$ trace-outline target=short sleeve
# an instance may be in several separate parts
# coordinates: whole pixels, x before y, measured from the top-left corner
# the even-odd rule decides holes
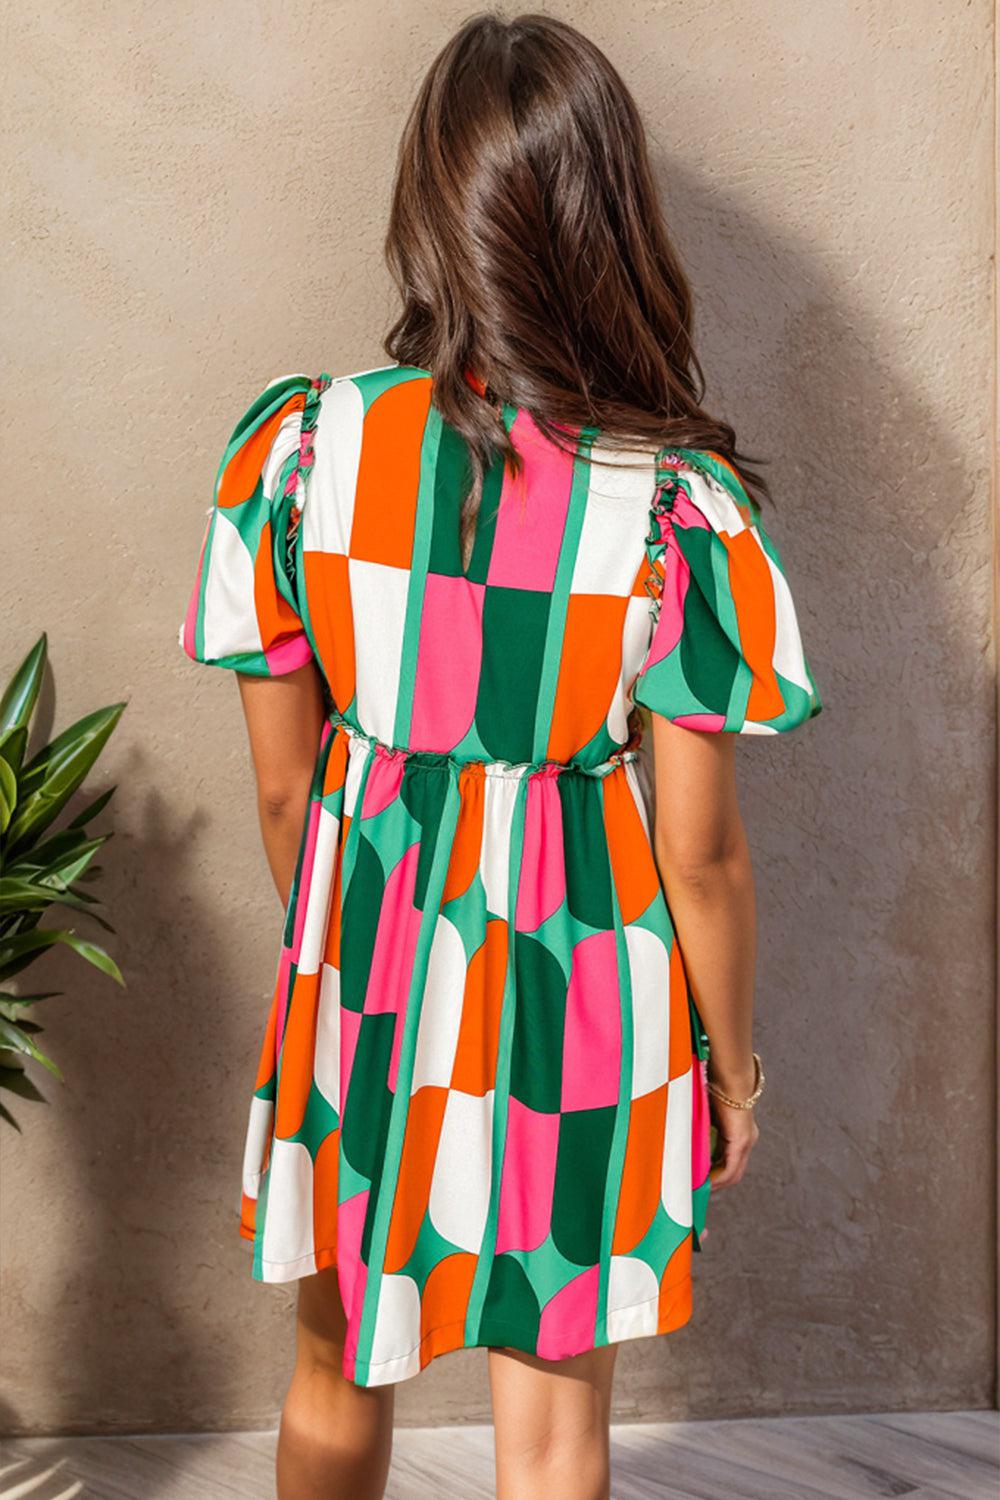
[[[237,424],[220,463],[187,612],[179,631],[179,644],[192,660],[260,677],[276,676],[295,670],[311,659],[313,652],[297,607],[286,559],[289,523],[299,484],[304,409],[313,382],[302,374],[272,380]]]
[[[718,455],[692,450],[672,450],[660,462],[647,551],[654,620],[648,648],[633,688],[634,701],[679,724],[694,729],[764,735],[790,731],[820,713],[822,704],[806,657],[793,598],[777,547],[761,523],[760,510],[729,463]]]

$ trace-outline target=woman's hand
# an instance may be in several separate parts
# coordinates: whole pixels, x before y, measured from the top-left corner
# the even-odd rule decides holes
[[[713,1193],[718,1188],[736,1184],[741,1180],[746,1170],[750,1153],[760,1134],[752,1109],[740,1110],[727,1105],[710,1095],[712,1118],[718,1132],[717,1161],[710,1169],[709,1176]]]

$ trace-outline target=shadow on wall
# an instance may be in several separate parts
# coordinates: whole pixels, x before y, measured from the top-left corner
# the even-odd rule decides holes
[[[955,1161],[990,1160],[990,1047],[967,1044],[988,1031],[991,912],[984,748],[993,730],[989,667],[967,613],[971,597],[986,629],[987,476],[913,388],[932,357],[925,347],[900,369],[890,326],[867,316],[862,294],[834,283],[816,252],[726,201],[677,163],[663,162],[669,217],[698,294],[697,347],[713,383],[707,404],[733,421],[741,448],[766,458],[777,502],[763,516],[783,555],[826,712],[803,733],[741,744],[743,807],[754,851],[760,928],[756,1043],[769,1073],[758,1152],[742,1187],[713,1198],[704,1253],[696,1258],[695,1318],[683,1331],[621,1347],[615,1416],[641,1419],[987,1406],[991,1398],[992,1201],[988,1171],[956,1172]],[[256,835],[249,763],[199,765],[195,780],[172,785],[156,752],[130,737],[138,713],[120,726],[118,832],[104,859],[113,949],[129,982],[124,997],[81,967],[52,959],[47,977],[72,994],[50,1018],[50,1043],[68,1078],[43,1123],[35,1109],[9,1155],[34,1186],[8,1277],[7,1308],[31,1334],[14,1367],[50,1392],[48,1410],[9,1414],[13,1431],[107,1432],[257,1428],[273,1422],[287,1381],[293,1291],[256,1286],[235,1227],[244,1124],[280,938],[280,914],[259,857],[251,900],[240,859]],[[398,1389],[400,1421],[482,1419],[486,1409],[485,1358],[457,1353]],[[187,671],[174,639],[190,578],[183,577],[140,691],[154,695],[167,674]],[[192,737],[228,687],[191,670],[191,715],[162,734]],[[233,836],[211,813],[226,776],[246,776],[246,824]],[[209,890],[199,869],[213,840],[234,860],[230,884]],[[39,1298],[32,1244],[59,1244],[59,1278]],[[65,1179],[67,1155],[80,1187],[64,1205],[46,1185]],[[143,423],[135,426],[136,463],[156,468]],[[259,979],[253,994],[237,993],[250,945]]]
[[[6,1431],[123,1432],[227,1426],[226,1413],[249,1428],[270,1419],[271,1403],[256,1407],[240,1349],[240,1330],[218,1319],[217,1301],[233,1304],[233,1281],[243,1289],[247,1324],[265,1311],[250,1279],[250,1249],[237,1235],[242,1137],[269,994],[268,958],[262,955],[258,994],[240,994],[235,976],[241,950],[258,942],[243,930],[242,870],[208,902],[197,873],[207,839],[229,844],[208,807],[209,778],[183,789],[162,782],[154,755],[127,734],[128,711],[119,731],[118,793],[99,823],[116,834],[102,853],[104,913],[117,930],[105,939],[127,979],[124,993],[83,964],[58,954],[46,961],[46,985],[66,993],[51,1004],[47,1033],[67,1083],[40,1079],[49,1107],[19,1103],[15,1113],[24,1135],[5,1143],[32,1221],[17,1230],[18,1254],[5,1269],[7,1318],[30,1331],[14,1365],[46,1392],[47,1410],[26,1420],[17,1409],[18,1379],[10,1383]],[[45,1278],[43,1304],[31,1250],[41,1239],[58,1272]],[[63,1180],[75,1184],[65,1203],[54,1201],[45,1183]],[[87,800],[110,783],[96,774],[87,784]],[[280,934],[281,909],[272,891],[271,920]],[[282,1373],[272,1337],[270,1380]],[[256,817],[248,782],[247,819]]]

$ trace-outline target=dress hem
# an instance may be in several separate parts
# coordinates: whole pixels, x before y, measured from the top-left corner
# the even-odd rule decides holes
[[[532,1333],[519,1324],[503,1318],[488,1318],[487,1331],[511,1330],[513,1336],[509,1344],[500,1345],[494,1337],[472,1343],[452,1342],[449,1336],[456,1330],[465,1328],[466,1318],[430,1327],[417,1344],[403,1353],[385,1361],[345,1360],[345,1374],[349,1363],[353,1365],[352,1383],[365,1387],[398,1383],[417,1375],[439,1356],[465,1348],[510,1348],[553,1362],[634,1339],[659,1336],[684,1327],[693,1317],[693,1277],[688,1273],[669,1288],[669,1301],[661,1309],[664,1293],[662,1289],[656,1296],[612,1310],[609,1315],[612,1319],[631,1313],[630,1322],[638,1322],[645,1311],[654,1308],[658,1310],[656,1326],[625,1331],[600,1343],[590,1342],[580,1349],[551,1356],[541,1356],[532,1341]],[[254,1261],[253,1277],[260,1282],[278,1284],[301,1278],[335,1266],[336,1247],[326,1247],[288,1261]],[[423,1363],[412,1363],[428,1346],[432,1352]],[[241,1226],[240,1234],[251,1243],[255,1235]],[[399,1373],[381,1378],[381,1372],[394,1367]]]

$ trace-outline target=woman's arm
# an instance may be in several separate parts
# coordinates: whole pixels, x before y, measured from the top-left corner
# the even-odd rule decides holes
[[[237,673],[255,773],[259,817],[266,855],[282,904],[287,906],[297,859],[325,710],[320,673],[312,660],[302,667],[272,679]]]
[[[740,1099],[750,1094],[755,1082],[752,1037],[756,943],[755,891],[748,844],[738,805],[735,772],[735,734],[692,731],[652,714],[656,806],[654,850],[663,888],[672,914],[693,997],[710,1039],[710,1076],[726,1092]],[[714,1187],[738,1182],[758,1133],[752,1111],[733,1109],[712,1098],[717,1127],[725,1142],[725,1161],[711,1172]]]

